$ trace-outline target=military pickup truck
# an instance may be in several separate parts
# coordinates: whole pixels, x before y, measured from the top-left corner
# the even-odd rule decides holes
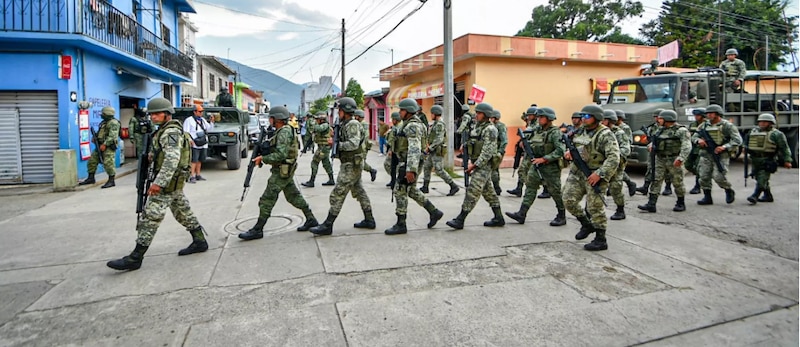
[[[208,138],[208,156],[226,160],[228,170],[238,170],[241,166],[241,158],[248,158],[248,124],[250,120],[249,113],[232,107],[205,107],[203,117],[207,119],[213,118],[214,122],[213,128],[207,130]],[[193,115],[193,108],[180,107],[175,109],[176,113],[172,117],[182,122],[188,117]]]
[[[742,92],[727,92],[724,87],[725,71],[714,68],[706,68],[691,72],[673,73],[661,70],[655,75],[620,79],[613,82],[607,104],[601,106],[605,109],[618,109],[625,112],[628,124],[633,131],[633,144],[631,154],[628,161],[629,165],[647,165],[649,158],[647,147],[650,140],[642,129],[654,122],[653,113],[657,108],[675,110],[679,116],[679,123],[686,125],[693,121],[692,110],[714,104],[720,105],[725,111],[723,118],[735,124],[742,134],[757,126],[757,116],[763,113],[775,114],[778,128],[785,133],[796,165],[797,165],[798,127],[800,120],[798,116],[798,82],[799,78],[797,73],[770,71],[748,71]]]

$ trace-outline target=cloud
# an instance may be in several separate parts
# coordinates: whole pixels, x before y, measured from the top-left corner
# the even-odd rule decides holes
[[[198,28],[197,37],[215,36],[218,37],[239,37],[259,34],[273,29],[278,25],[276,21],[268,19],[256,17],[240,13],[233,12],[213,6],[197,3],[195,6],[198,13],[189,17],[194,22]]]
[[[290,33],[285,33],[276,37],[277,40],[282,41],[286,41],[291,40],[298,37],[299,35],[298,33],[294,32],[288,32]]]

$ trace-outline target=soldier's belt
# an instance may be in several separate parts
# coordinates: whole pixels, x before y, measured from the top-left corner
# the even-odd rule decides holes
[[[748,155],[753,158],[771,158],[775,156],[775,152],[768,153],[766,152],[760,152],[748,151]]]

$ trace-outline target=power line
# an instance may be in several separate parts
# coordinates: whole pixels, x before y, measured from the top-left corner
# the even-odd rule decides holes
[[[412,15],[422,8],[428,1],[424,1],[416,8],[409,13],[403,18],[391,29],[385,34],[375,42],[365,49],[365,50],[345,64],[345,66],[348,65],[359,58],[373,47],[379,43],[390,34],[394,31],[407,19]]]
[[[227,10],[233,12],[243,14],[250,16],[268,19],[279,22],[296,25],[310,27],[319,29],[330,30],[339,30],[337,29],[324,27],[313,25],[295,22],[284,20],[269,16],[265,15],[260,15],[252,13],[234,9],[220,5],[206,2],[205,1],[195,0],[196,3],[203,4],[209,6]]]
[[[738,20],[750,22],[755,24],[759,24],[767,26],[770,26],[781,29],[786,29],[786,26],[780,28],[781,24],[772,23],[768,21],[762,20],[756,18],[735,13],[711,8],[693,4],[678,2],[677,2],[671,4],[678,4],[687,7],[692,7],[711,14],[716,14],[720,13]],[[661,6],[664,10],[668,10],[669,5],[665,4]]]

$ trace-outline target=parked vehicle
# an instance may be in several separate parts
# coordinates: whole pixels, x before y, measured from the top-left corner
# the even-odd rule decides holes
[[[226,160],[227,168],[231,170],[236,170],[240,168],[241,164],[241,159],[248,157],[248,124],[250,120],[250,115],[246,112],[233,107],[205,107],[203,117],[208,119],[213,118],[215,126],[207,131],[208,137],[208,156]],[[193,112],[193,108],[180,107],[175,109],[176,113],[172,117],[182,122],[186,118],[192,116]]]
[[[260,121],[257,115],[250,114],[249,121],[247,129],[250,147],[251,146],[259,141],[258,140],[260,133]]]

